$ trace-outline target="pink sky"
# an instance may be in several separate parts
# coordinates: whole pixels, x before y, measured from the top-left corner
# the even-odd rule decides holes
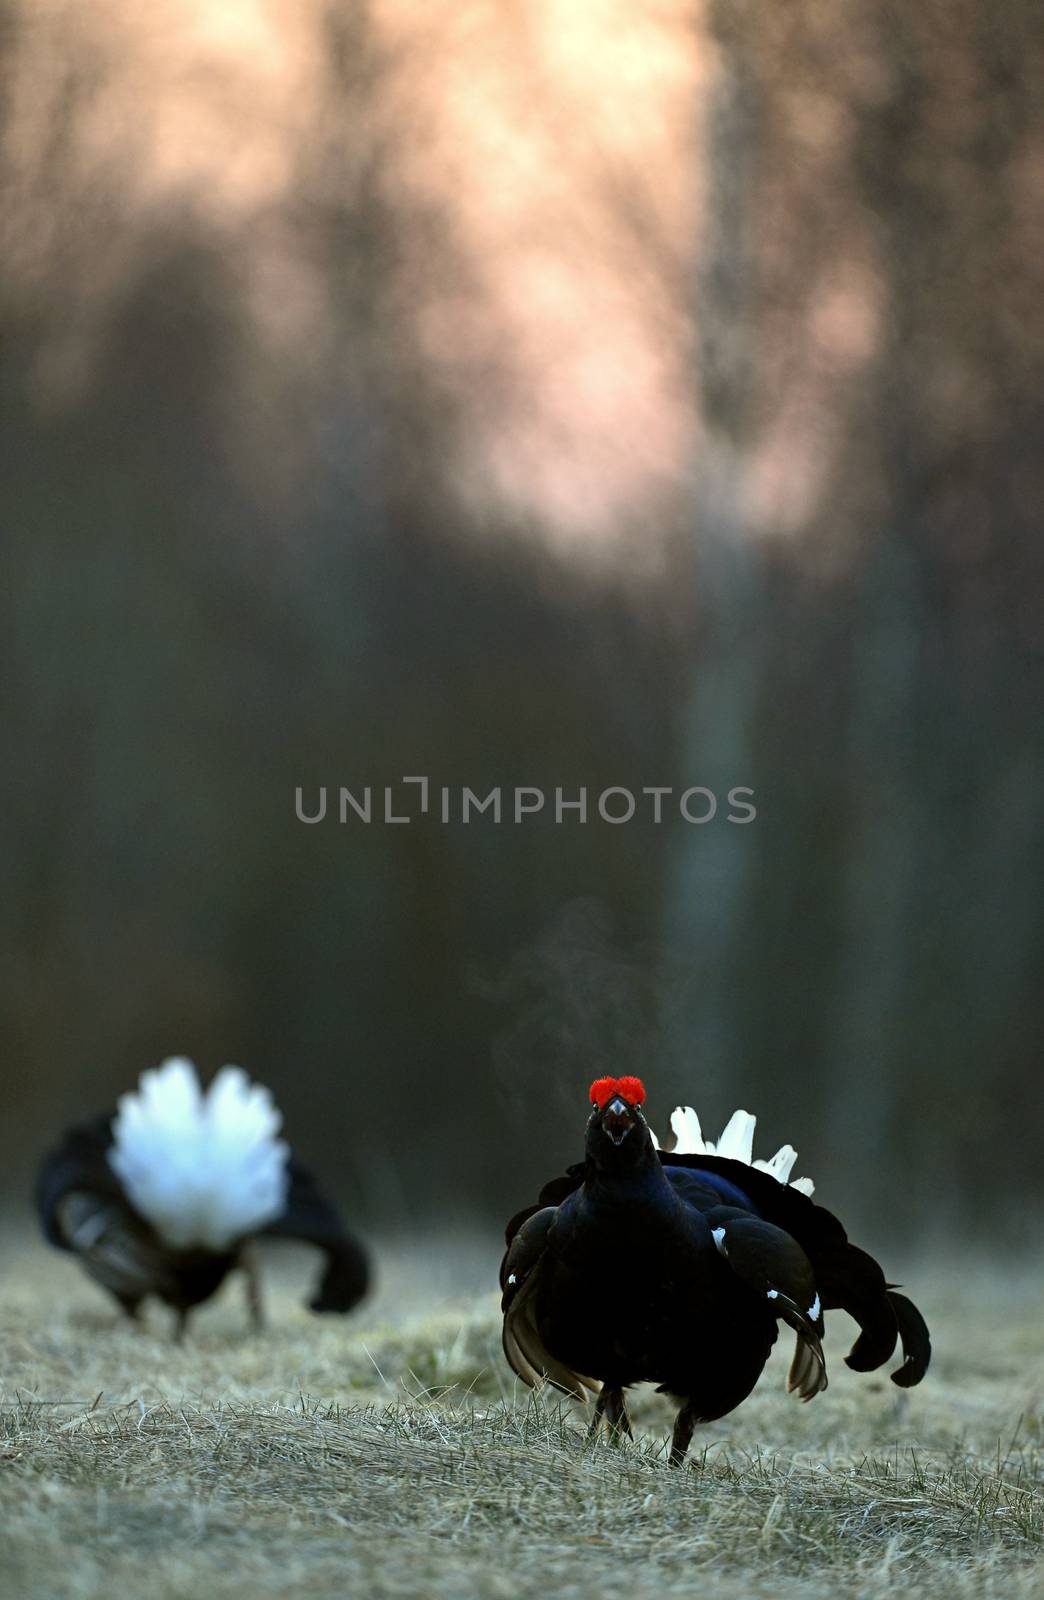
[[[393,200],[406,209],[434,205],[467,280],[459,286],[430,277],[421,250],[403,261],[403,303],[414,305],[421,347],[461,402],[456,481],[475,510],[510,509],[540,519],[550,538],[580,553],[635,529],[641,547],[643,510],[679,488],[688,470],[694,439],[691,336],[684,304],[698,212],[696,138],[700,61],[691,6],[607,0],[537,0],[523,7],[461,0],[379,0],[373,13],[386,75],[378,119],[394,140]],[[76,118],[77,182],[88,197],[118,180],[120,228],[94,251],[78,276],[80,305],[69,307],[41,359],[41,404],[89,370],[92,325],[160,211],[189,209],[237,254],[259,330],[278,357],[322,336],[326,294],[286,218],[304,148],[314,138],[337,142],[343,130],[322,125],[325,58],[318,0],[91,0],[32,0],[22,37],[10,152],[24,173],[26,197],[9,256],[29,281],[45,278],[57,219],[32,169],[64,93],[70,36],[90,43],[100,73]]]

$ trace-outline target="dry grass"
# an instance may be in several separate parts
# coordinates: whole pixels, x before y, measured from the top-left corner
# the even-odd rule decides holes
[[[909,1273],[936,1335],[938,1359],[922,1389],[903,1395],[887,1382],[850,1375],[839,1360],[848,1326],[830,1329],[831,1390],[804,1408],[781,1393],[785,1356],[778,1351],[756,1395],[731,1418],[706,1430],[688,1471],[672,1474],[662,1463],[670,1410],[652,1393],[638,1398],[639,1443],[619,1449],[584,1443],[584,1418],[571,1407],[518,1392],[500,1356],[495,1296],[476,1289],[496,1264],[495,1240],[486,1252],[389,1252],[379,1299],[350,1321],[314,1319],[297,1306],[303,1273],[297,1263],[274,1262],[270,1332],[248,1336],[239,1299],[231,1289],[202,1314],[184,1347],[173,1347],[158,1307],[143,1334],[117,1323],[102,1298],[63,1258],[12,1246],[3,1264],[0,1593],[14,1597],[146,1596],[153,1600],[219,1600],[242,1595],[482,1597],[583,1596],[628,1600],[667,1595],[882,1597],[896,1589],[933,1597],[1029,1597],[1042,1591],[1040,1268]]]

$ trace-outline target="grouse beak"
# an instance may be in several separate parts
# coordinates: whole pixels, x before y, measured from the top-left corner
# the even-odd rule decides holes
[[[602,1115],[602,1126],[614,1144],[619,1146],[627,1135],[636,1124],[636,1118],[632,1107],[620,1097],[616,1096],[606,1106]]]

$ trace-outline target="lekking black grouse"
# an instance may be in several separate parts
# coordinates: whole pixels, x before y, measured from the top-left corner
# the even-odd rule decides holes
[[[282,1120],[267,1089],[251,1082],[239,1067],[223,1066],[204,1094],[192,1062],[174,1057],[141,1076],[138,1092],[122,1096],[115,1111],[69,1129],[40,1165],[36,1189],[37,1208],[46,1237],[56,1247],[74,1254],[88,1274],[111,1294],[130,1317],[135,1318],[145,1297],[155,1296],[176,1311],[179,1337],[191,1310],[212,1296],[234,1268],[245,1272],[253,1326],[263,1323],[254,1241],[265,1237],[304,1241],[324,1253],[324,1268],[310,1309],[320,1312],[349,1312],[365,1294],[371,1274],[366,1253],[277,1134]]]
[[[861,1329],[846,1363],[859,1372],[886,1364],[901,1338],[904,1360],[891,1379],[903,1388],[920,1382],[931,1358],[928,1329],[916,1306],[888,1284],[876,1260],[850,1243],[838,1219],[812,1201],[810,1180],[787,1181],[797,1153],[786,1145],[768,1162],[751,1162],[754,1117],[737,1111],[716,1147],[704,1142],[694,1111],[679,1107],[671,1119],[677,1142],[670,1152],[659,1149],[642,1111],[646,1091],[637,1077],[605,1078],[592,1083],[585,1161],[544,1185],[537,1202],[510,1219],[501,1274],[504,1350],[514,1371],[531,1387],[545,1380],[580,1399],[598,1394],[591,1433],[604,1421],[612,1438],[631,1431],[623,1393],[628,1386],[647,1381],[680,1400],[670,1451],[671,1465],[683,1462],[695,1425],[725,1416],[748,1396],[765,1366],[782,1320],[797,1336],[786,1387],[806,1401],[827,1387],[823,1312],[843,1308]]]

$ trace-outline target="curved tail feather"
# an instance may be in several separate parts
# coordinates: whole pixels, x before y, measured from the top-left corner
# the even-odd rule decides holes
[[[315,1312],[347,1313],[362,1299],[370,1286],[372,1276],[368,1255],[361,1245],[345,1228],[338,1214],[319,1189],[312,1175],[292,1158],[289,1163],[289,1187],[284,1213],[267,1225],[258,1236],[291,1239],[312,1245],[324,1254],[325,1263],[315,1292],[308,1307]]]
[[[918,1308],[904,1295],[892,1289],[887,1289],[887,1296],[895,1314],[905,1360],[902,1366],[891,1374],[891,1381],[903,1388],[912,1387],[922,1380],[930,1363],[931,1345],[928,1327]]]

